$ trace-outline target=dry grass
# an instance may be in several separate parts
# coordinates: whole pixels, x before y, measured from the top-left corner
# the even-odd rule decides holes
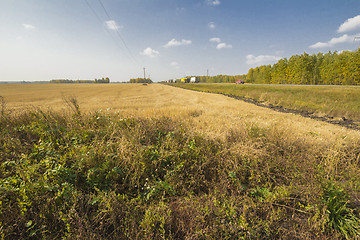
[[[141,84],[105,84],[101,85],[85,84],[44,84],[14,85],[1,85],[0,94],[5,100],[7,110],[19,112],[39,108],[43,110],[68,111],[67,99],[76,99],[82,113],[101,111],[105,113],[115,113],[123,116],[138,117],[156,117],[167,116],[183,122],[188,126],[192,126],[194,131],[214,138],[226,139],[229,133],[242,132],[252,129],[262,129],[276,135],[278,131],[288,138],[283,141],[301,141],[311,144],[314,151],[321,151],[325,149],[329,151],[337,146],[360,141],[360,132],[291,114],[281,113],[223,96],[186,90],[158,84],[153,84],[145,86]]]
[[[190,91],[157,84],[68,85],[26,85],[5,85],[0,90],[0,95],[5,99],[6,107],[0,119],[0,163],[0,211],[13,217],[9,219],[0,219],[0,232],[5,238],[28,237],[58,238],[65,235],[70,239],[226,239],[304,239],[325,238],[340,239],[348,234],[356,236],[359,223],[360,185],[359,178],[360,132],[290,114],[276,112],[224,96]]]
[[[118,113],[122,115],[143,117],[168,116],[186,121],[191,121],[195,128],[212,135],[221,136],[230,129],[240,129],[244,127],[255,125],[262,128],[271,128],[288,129],[293,135],[306,136],[319,140],[336,141],[345,138],[360,137],[358,132],[289,114],[279,113],[226,97],[212,94],[195,92],[185,90],[157,84],[153,84],[145,86],[141,84],[106,84],[102,85],[84,84],[18,84],[1,85],[0,94],[5,100],[7,110],[19,112],[35,109],[62,111],[69,110],[65,99],[76,98],[81,111],[85,113],[101,110],[105,112]]]
[[[338,119],[345,117],[356,122],[360,122],[360,98],[358,97],[360,93],[360,87],[342,86],[332,86],[306,85],[266,85],[268,84],[258,85],[247,84],[243,85],[227,84],[172,84],[175,86],[199,91],[220,93],[259,101],[266,105],[270,105],[280,106],[300,111],[305,111],[313,113],[316,115],[324,116],[328,115]]]

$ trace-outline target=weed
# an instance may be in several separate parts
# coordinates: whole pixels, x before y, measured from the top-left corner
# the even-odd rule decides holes
[[[80,116],[80,107],[78,101],[76,97],[71,97],[65,98],[64,96],[64,100],[66,104],[71,108],[75,115]]]
[[[0,100],[1,110],[1,116],[3,117],[5,114],[5,100],[3,96],[0,96]]]
[[[229,132],[225,138],[211,138],[204,134],[197,133],[180,121],[165,117],[153,118],[134,118],[99,112],[85,114],[75,110],[73,116],[38,110],[0,119],[0,138],[0,234],[5,239],[160,239],[299,239],[347,237],[357,237],[359,223],[358,216],[359,208],[355,201],[359,196],[358,165],[359,147],[355,144],[337,148],[336,172],[331,170],[330,159],[324,161],[329,154],[324,148],[316,148],[304,140],[289,135],[287,131],[274,128],[268,129],[254,124],[241,130]],[[336,173],[333,185],[321,186],[331,173]],[[326,218],[326,229],[319,227]],[[341,188],[340,181],[346,181],[345,187]],[[324,206],[324,212],[317,206]],[[309,222],[314,223],[314,227],[309,226]]]
[[[360,219],[354,213],[354,209],[349,208],[349,200],[347,195],[344,190],[340,187],[331,182],[330,181],[324,190],[323,200],[325,204],[326,208],[327,218],[327,225],[329,229],[333,229],[339,232],[347,239],[360,236]]]

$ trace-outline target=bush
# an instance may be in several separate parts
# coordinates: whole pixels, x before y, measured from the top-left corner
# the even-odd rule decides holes
[[[212,139],[196,134],[181,123],[168,118],[152,119],[128,118],[98,112],[83,116],[76,107],[72,116],[40,111],[26,113],[16,117],[6,115],[0,119],[0,227],[0,235],[5,239],[95,239],[238,239],[271,238],[298,239],[355,237],[359,234],[358,207],[353,200],[359,197],[358,192],[330,185],[323,187],[328,171],[320,151],[317,155],[310,151],[311,146],[300,140],[285,140],[286,132],[262,129],[252,126],[241,132],[231,132],[226,140]],[[337,177],[358,187],[357,171],[347,171],[351,167],[347,163],[358,164],[351,160],[359,149],[347,147],[346,152],[338,162]],[[244,151],[251,146],[252,151]]]

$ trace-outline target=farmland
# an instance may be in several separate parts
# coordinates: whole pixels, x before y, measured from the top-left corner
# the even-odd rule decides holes
[[[6,239],[22,238],[115,239],[275,239],[354,238],[359,235],[360,187],[360,132],[292,114],[278,112],[221,95],[187,90],[159,84],[109,84],[105,85],[77,84],[42,84],[14,85],[1,85],[0,92],[3,100],[0,125],[0,206],[1,216],[0,235]],[[329,100],[315,105],[314,111],[339,117],[345,116],[358,121],[359,111],[353,102],[352,89],[327,87],[325,91],[344,95],[341,110],[336,104],[327,110]],[[268,91],[256,90],[256,86],[251,86],[244,96],[283,105],[290,104],[296,97],[300,107],[310,105],[300,96],[292,93],[284,96],[268,87]],[[198,84],[201,91],[217,91],[221,85]],[[299,92],[307,92],[304,87]]]
[[[264,103],[265,106],[268,105],[282,106],[288,108],[300,111],[305,111],[317,114],[322,116],[326,115],[340,119],[344,117],[352,120],[356,122],[360,122],[360,98],[358,97],[360,94],[360,88],[352,86],[313,86],[291,85],[252,85],[216,84],[192,84],[188,85],[184,84],[173,84],[176,86],[189,89],[206,92],[218,93],[226,95],[236,96],[245,99],[249,99],[259,103]]]

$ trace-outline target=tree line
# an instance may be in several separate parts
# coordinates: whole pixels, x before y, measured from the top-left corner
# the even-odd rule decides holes
[[[278,84],[298,84],[321,85],[360,85],[360,50],[357,51],[329,52],[325,54],[323,53],[319,53],[311,55],[305,52],[303,54],[291,56],[289,59],[285,58],[272,65],[265,65],[254,68],[250,68],[246,77],[246,82],[253,83]]]
[[[207,76],[192,76],[198,78],[199,78],[199,82],[202,83],[235,83],[236,81],[241,79],[242,80],[246,78],[246,74],[242,75],[225,75]],[[179,83],[181,82],[181,79],[173,79],[166,81],[172,83],[174,82]]]
[[[132,78],[134,79],[130,79],[129,83],[152,83],[152,80],[149,78]]]
[[[200,82],[207,83],[234,83],[238,80],[246,78],[246,75],[218,75],[216,76],[199,76],[200,80]]]
[[[110,80],[107,76],[106,78],[96,79],[96,78],[93,80],[78,80],[62,79],[56,79],[50,80],[50,83],[110,83]]]

